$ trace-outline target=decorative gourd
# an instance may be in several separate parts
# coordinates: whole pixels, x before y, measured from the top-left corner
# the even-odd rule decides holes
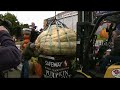
[[[101,30],[100,35],[101,38],[106,38],[107,40],[108,36],[108,32],[106,32],[106,29],[102,29],[104,30]]]
[[[37,47],[40,52],[46,55],[75,55],[76,49],[76,32],[75,34],[74,30],[72,30],[66,27],[62,27],[58,25],[54,24],[55,25],[52,25],[49,27],[38,36],[35,42],[36,47]]]

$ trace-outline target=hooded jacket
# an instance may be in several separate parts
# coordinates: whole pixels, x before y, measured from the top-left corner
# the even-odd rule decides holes
[[[22,57],[20,52],[18,48],[16,46],[9,33],[8,32],[3,30],[4,31],[0,31],[0,72],[6,70],[8,70],[12,68],[15,68],[20,64],[21,58]]]
[[[113,42],[114,46],[111,52],[111,55],[114,56],[120,56],[120,26],[119,24],[116,28],[115,32],[114,30],[115,34],[114,32]]]

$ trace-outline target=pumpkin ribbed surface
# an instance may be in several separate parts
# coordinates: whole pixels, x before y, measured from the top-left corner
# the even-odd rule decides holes
[[[54,24],[54,25],[49,26],[49,27],[38,36],[35,42],[36,47],[38,48],[41,53],[49,55],[75,55],[76,49],[76,33],[72,30],[68,28],[59,26]]]

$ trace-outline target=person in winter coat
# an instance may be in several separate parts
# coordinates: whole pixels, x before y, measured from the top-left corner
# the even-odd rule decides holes
[[[113,31],[112,35],[112,39],[113,49],[112,47],[111,51],[107,51],[106,55],[104,55],[106,56],[102,58],[100,65],[100,70],[104,72],[106,71],[106,67],[109,63],[110,65],[115,63],[120,62],[120,25],[119,25],[117,26],[115,31]]]
[[[11,36],[8,30],[8,28],[7,30],[4,26],[0,26],[0,73],[6,70],[8,70],[12,68],[16,68],[20,63],[22,55],[21,54],[19,50],[16,46],[14,41],[13,41]]]
[[[38,57],[39,55],[39,53],[35,47],[35,44],[31,42],[29,42],[24,50],[23,49],[22,55],[23,61],[23,65],[21,74],[21,78],[29,78],[29,62],[28,62],[31,58],[32,57]]]

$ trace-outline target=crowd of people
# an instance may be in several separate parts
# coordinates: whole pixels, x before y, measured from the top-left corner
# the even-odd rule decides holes
[[[31,28],[30,32],[29,36],[30,34],[30,40],[26,46],[23,50],[22,55],[22,63],[23,65],[21,73],[21,78],[29,78],[29,62],[28,61],[32,58],[30,57],[34,57],[32,56],[36,57],[38,56],[38,53],[35,47],[35,43],[34,45],[35,41],[40,33],[41,31],[42,33],[42,29],[40,29],[40,32],[36,31],[37,26],[34,25],[36,24],[32,22],[31,26],[30,24],[30,30]]]
[[[103,56],[98,63],[99,63],[100,69],[99,67],[100,72],[105,73],[107,69],[108,66],[118,62],[120,62],[120,24],[116,26],[116,31],[115,29],[112,33],[112,36],[110,44],[111,47],[104,52],[103,51],[104,55]]]
[[[35,26],[35,23],[32,23],[32,25],[30,25],[30,30],[31,28],[30,35],[30,41],[26,47],[21,54],[20,50],[16,47],[15,40],[16,42],[15,36],[13,39],[11,36],[9,32],[6,28],[7,27],[1,26],[0,27],[0,59],[1,57],[0,62],[0,77],[4,77],[3,73],[2,72],[6,70],[8,70],[12,68],[16,68],[22,61],[23,65],[21,74],[21,78],[28,78],[29,76],[29,72],[28,68],[29,66],[28,62],[33,55],[37,56],[38,55],[40,54],[36,53],[37,51],[35,48],[35,47],[34,43],[38,36],[39,35],[43,32],[43,29],[41,28],[38,34],[38,31],[36,31],[37,26]],[[100,61],[99,63],[100,67],[100,70],[104,71],[106,70],[106,66],[110,63],[112,64],[118,62],[120,62],[120,26],[119,24],[116,28],[116,30],[112,32],[112,40],[111,45],[113,45],[113,47],[108,53],[108,50],[107,50],[105,55],[104,56]]]
[[[12,69],[12,68],[17,69],[17,67],[20,63],[24,61],[22,69],[23,69],[21,73],[21,77],[26,78],[28,78],[28,76],[25,76],[25,71],[23,70],[27,70],[27,67],[24,68],[24,63],[26,66],[26,61],[28,61],[34,53],[33,53],[35,49],[34,46],[35,46],[34,43],[37,37],[40,33],[39,34],[37,30],[36,32],[36,27],[34,23],[33,22],[31,26],[30,24],[31,33],[30,38],[30,43],[28,43],[28,44],[26,48],[26,49],[23,50],[23,52],[22,54],[18,48],[15,43],[16,41],[16,39],[14,35],[13,38],[10,34],[8,29],[4,26],[0,26],[0,59],[1,57],[0,62],[0,78],[4,78],[4,71],[8,71]],[[40,29],[40,31],[41,33],[43,29]],[[30,54],[31,55],[26,55],[26,54]],[[27,63],[28,65],[28,62]]]

